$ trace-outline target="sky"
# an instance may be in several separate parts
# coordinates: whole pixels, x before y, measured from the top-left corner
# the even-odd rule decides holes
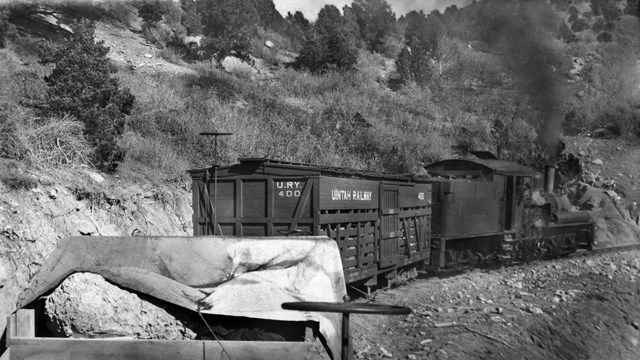
[[[344,6],[353,4],[353,0],[273,0],[277,10],[281,13],[285,18],[288,12],[293,13],[298,10],[302,12],[306,18],[314,21],[319,11],[324,5],[329,4],[334,5],[340,9]],[[387,0],[391,7],[397,18],[413,10],[422,10],[427,14],[436,8],[442,12],[447,7],[454,4],[459,7],[465,6],[473,1],[471,0]]]

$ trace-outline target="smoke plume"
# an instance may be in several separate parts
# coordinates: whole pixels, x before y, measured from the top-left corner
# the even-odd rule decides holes
[[[483,3],[480,11],[478,24],[485,43],[490,44],[494,51],[498,52],[511,72],[515,87],[520,95],[529,100],[532,107],[536,109],[539,115],[534,124],[538,129],[537,139],[552,160],[558,155],[563,116],[561,112],[559,75],[553,73],[561,62],[559,54],[552,48],[552,41],[559,21],[551,6],[542,1],[521,1],[493,0]]]

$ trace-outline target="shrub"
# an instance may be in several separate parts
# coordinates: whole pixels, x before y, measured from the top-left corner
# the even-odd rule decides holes
[[[126,163],[135,164],[135,168],[150,176],[152,179],[172,178],[184,175],[186,170],[190,167],[190,163],[185,157],[178,154],[171,143],[171,139],[167,136],[162,136],[158,138],[149,137],[145,137],[133,132],[127,132],[122,137],[120,141],[121,147],[126,151]]]
[[[577,37],[565,22],[560,23],[559,32],[559,37],[563,40],[568,43],[577,41]]]
[[[4,9],[0,9],[0,48],[5,48],[11,42],[15,39],[17,32],[15,25],[9,22],[9,11]]]
[[[21,125],[27,116],[20,108],[13,106],[11,108],[0,110],[0,157],[4,157],[19,160],[24,158],[27,153],[27,150],[20,138],[19,133]]]
[[[634,16],[639,16],[640,18],[640,3],[636,0],[627,0],[627,3],[623,13]]]
[[[164,49],[163,49],[158,53],[159,57],[171,63],[178,65],[182,65],[182,66],[186,65],[185,61],[182,58],[174,49],[170,48],[166,48]]]
[[[596,122],[596,124],[607,129],[614,135],[627,137],[640,136],[640,107],[635,107],[630,103],[626,104],[617,104],[612,108],[604,111]]]
[[[166,4],[163,2],[156,2],[154,3],[150,2],[146,2],[141,4],[138,10],[138,16],[142,19],[143,23],[142,26],[148,28],[153,26],[157,23],[162,20],[163,16],[168,10]]]
[[[598,42],[603,43],[607,43],[611,41],[612,39],[612,35],[606,31],[601,33],[596,38]]]
[[[4,184],[9,188],[13,190],[21,190],[23,189],[28,190],[37,187],[38,183],[33,177],[16,171],[8,171],[6,172],[2,171],[0,177],[0,181]]]
[[[579,18],[574,21],[571,26],[571,30],[574,32],[580,32],[585,30],[589,28],[589,23],[583,18]]]
[[[599,32],[604,30],[606,25],[606,21],[602,18],[598,18],[594,23],[591,28],[592,31],[595,32]]]
[[[106,18],[117,24],[128,26],[132,24],[136,20],[135,9],[127,1],[117,0],[113,0],[109,1],[105,1],[95,4],[79,2],[77,6],[83,6],[87,8],[92,8],[99,9],[100,14],[94,18],[97,21]]]
[[[135,99],[128,89],[119,89],[118,80],[110,76],[117,71],[106,56],[109,50],[102,42],[94,43],[95,26],[91,23],[84,21],[73,25],[73,35],[60,46],[44,45],[41,51],[41,63],[55,65],[51,75],[44,77],[48,87],[46,104],[39,109],[45,116],[60,116],[71,115],[85,124],[85,134],[94,150],[93,161],[98,168],[105,171],[114,171],[123,155],[116,142],[117,137],[123,133],[125,115],[130,114]]]

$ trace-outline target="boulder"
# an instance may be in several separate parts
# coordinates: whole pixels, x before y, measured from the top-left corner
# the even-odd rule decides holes
[[[225,71],[235,74],[241,73],[248,74],[249,76],[257,74],[257,70],[247,63],[236,57],[232,56],[226,56],[223,60],[221,64]]]
[[[0,288],[4,287],[4,286],[7,282],[9,279],[9,270],[7,266],[3,260],[1,263],[0,261]]]
[[[200,326],[190,311],[148,297],[144,297],[111,284],[99,275],[88,273],[76,273],[64,280],[45,300],[45,309],[47,328],[56,337],[130,337],[142,339],[155,339],[170,340],[193,339],[197,336],[194,329]]]
[[[105,181],[105,178],[98,174],[93,172],[87,171],[88,176],[94,181],[98,183],[101,183]]]

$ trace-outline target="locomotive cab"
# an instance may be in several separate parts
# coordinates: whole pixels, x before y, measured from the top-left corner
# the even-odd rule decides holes
[[[432,265],[436,267],[452,266],[469,263],[488,262],[497,259],[512,259],[516,253],[535,252],[541,240],[545,248],[555,247],[547,244],[551,242],[563,251],[573,251],[579,245],[590,243],[593,236],[593,225],[588,218],[564,211],[545,211],[549,206],[548,193],[543,198],[543,176],[535,170],[515,163],[493,159],[484,158],[480,159],[454,159],[437,162],[426,167],[427,172],[437,178],[432,183],[433,194],[432,235]],[[561,224],[565,219],[571,226]],[[555,249],[546,252],[553,253]]]
[[[534,191],[540,190],[539,179],[543,177],[537,172],[524,166],[509,162],[491,159],[452,159],[435,163],[425,167],[428,173],[439,178],[438,185],[433,187],[434,190],[438,189],[439,193],[434,195],[434,199],[444,199],[439,205],[446,214],[453,213],[439,228],[442,236],[475,236],[506,231],[516,231],[520,224],[520,210],[524,201],[530,199]],[[460,216],[472,221],[466,221],[460,226]]]

